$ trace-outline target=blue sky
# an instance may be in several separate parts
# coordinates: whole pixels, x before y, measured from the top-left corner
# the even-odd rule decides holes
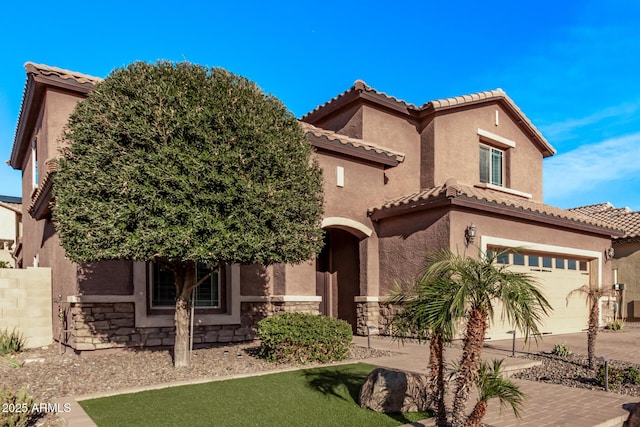
[[[32,61],[102,77],[132,61],[185,60],[203,65],[220,66],[251,79],[279,98],[299,117],[350,87],[357,78],[383,92],[415,104],[499,87],[505,90],[559,152],[545,161],[545,202],[564,208],[606,201],[640,211],[640,24],[640,1],[547,1],[524,2],[483,0],[396,2],[369,1],[277,2],[155,1],[123,1],[71,3],[13,0],[0,5],[0,156],[9,159],[26,77],[23,64]],[[20,196],[20,173],[3,164],[0,168],[0,194]]]

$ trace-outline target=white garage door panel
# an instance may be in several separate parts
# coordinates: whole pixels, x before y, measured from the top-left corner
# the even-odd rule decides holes
[[[568,263],[565,257],[564,268],[556,268],[556,259],[553,258],[552,267],[512,265],[508,267],[513,271],[526,273],[530,275],[537,281],[539,288],[552,306],[553,310],[548,317],[544,319],[539,329],[543,333],[561,334],[579,332],[587,328],[588,316],[588,308],[583,294],[577,293],[572,296],[567,305],[567,295],[573,290],[589,284],[589,272],[579,270],[580,263],[576,261],[574,270],[568,269]],[[502,308],[501,304],[496,304],[495,311],[495,323],[488,328],[487,337],[491,339],[507,339],[512,337],[507,331],[513,330],[513,326],[500,320]],[[529,263],[529,256],[525,256],[525,264]],[[513,255],[511,254],[508,262],[513,263]],[[518,331],[517,336],[521,337],[522,333]],[[542,258],[540,257],[540,265],[542,265]]]

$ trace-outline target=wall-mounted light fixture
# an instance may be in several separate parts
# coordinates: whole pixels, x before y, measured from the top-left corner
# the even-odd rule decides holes
[[[474,223],[471,223],[471,225],[467,226],[465,230],[465,236],[464,234],[465,242],[465,246],[467,246],[471,243],[473,243],[476,235],[476,227]]]
[[[605,259],[607,261],[613,258],[615,254],[614,248],[613,250],[612,246],[604,251]]]

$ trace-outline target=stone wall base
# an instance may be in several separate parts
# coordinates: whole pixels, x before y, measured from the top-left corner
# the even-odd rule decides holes
[[[135,309],[133,301],[125,303],[71,303],[70,310],[69,333],[64,335],[62,344],[78,352],[113,349],[159,347],[174,345],[175,327],[135,327]],[[241,324],[223,325],[194,325],[194,345],[251,341],[256,339],[257,324],[261,320],[275,313],[299,311],[319,314],[319,302],[242,302],[241,307]]]

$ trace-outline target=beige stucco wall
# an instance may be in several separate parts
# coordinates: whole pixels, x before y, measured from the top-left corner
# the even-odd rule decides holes
[[[51,286],[51,268],[29,268],[27,269],[0,269],[0,330],[8,329],[10,331],[16,328],[27,340],[26,344],[28,348],[32,348],[52,344],[52,309]]]
[[[473,244],[478,245],[482,236],[489,236],[521,241],[593,251],[602,254],[606,248],[611,247],[611,242],[609,237],[605,235],[596,235],[579,231],[565,229],[542,223],[535,223],[526,220],[492,214],[487,212],[483,213],[474,212],[458,209],[454,209],[451,215],[451,247],[464,248],[464,229],[473,222],[476,227],[476,239]],[[611,284],[611,271],[603,273],[603,283]],[[476,256],[470,250],[469,255]]]
[[[341,155],[334,154],[323,150],[318,150],[316,157],[323,172],[324,212],[324,217],[344,217],[364,224],[368,227],[372,226],[366,213],[368,209],[380,203],[386,190],[384,171],[381,165]],[[344,171],[344,187],[337,186],[337,167],[342,167]]]
[[[478,133],[478,128],[515,142],[515,148],[505,149],[505,187],[531,194],[534,201],[542,202],[543,197],[542,184],[542,154],[506,111],[497,102],[493,104],[447,111],[438,114],[434,119],[434,138],[433,181],[435,185],[443,184],[448,178],[453,177],[464,183],[473,184],[479,183],[479,146],[481,139]],[[497,126],[495,119],[496,111],[498,111],[499,121]]]
[[[405,155],[404,161],[397,166],[385,171],[386,181],[384,192],[378,195],[378,199],[391,199],[420,190],[420,169],[421,165],[420,148],[420,136],[416,129],[416,123],[408,120],[406,116],[401,116],[366,105],[363,109],[363,133],[362,137],[364,141],[380,145]]]
[[[379,242],[379,262],[380,266],[379,273],[380,277],[379,294],[384,296],[390,294],[395,281],[410,280],[416,277],[424,265],[425,256],[428,252],[449,247],[449,229],[450,225],[449,216],[445,209],[436,209],[438,210],[416,212],[385,219],[376,224]]]
[[[420,211],[383,219],[375,224],[379,239],[380,273],[380,295],[387,295],[395,280],[414,279],[424,265],[424,258],[427,253],[442,248],[448,248],[457,253],[477,256],[483,236],[570,249],[577,253],[589,252],[591,257],[604,252],[611,244],[607,236],[563,229],[545,224],[537,224],[514,218],[468,210],[440,208],[428,211]],[[605,287],[612,286],[611,262],[595,261],[603,263],[600,276],[597,280]],[[476,240],[469,247],[465,246],[464,235],[465,228],[473,222],[476,226]]]
[[[623,317],[627,317],[636,320],[640,320],[640,242],[632,242],[628,243],[616,244],[613,246],[615,250],[615,256],[613,260],[613,268],[617,270],[617,282],[625,284],[625,290],[618,293],[622,298],[621,308]],[[632,307],[639,307],[634,311]]]

